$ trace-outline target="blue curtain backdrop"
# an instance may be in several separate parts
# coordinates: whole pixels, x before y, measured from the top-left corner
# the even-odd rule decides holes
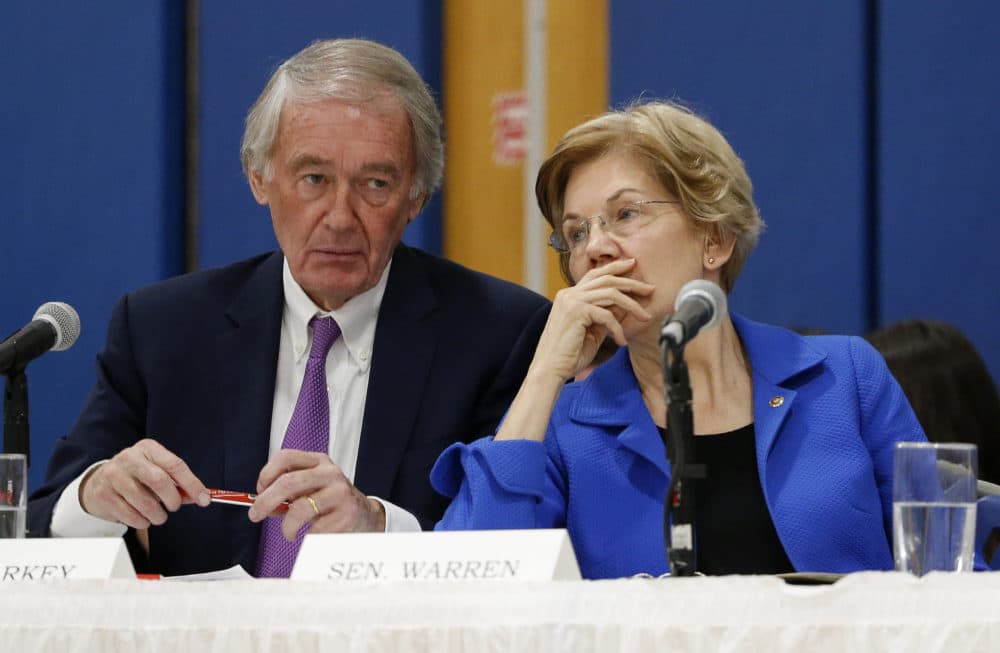
[[[794,0],[773,0],[767,3],[697,2],[613,2],[611,6],[611,101],[618,105],[636,97],[677,98],[709,118],[724,133],[747,166],[767,229],[736,285],[732,307],[756,319],[799,327],[820,327],[838,332],[860,332],[867,326],[866,297],[871,282],[866,264],[867,125],[865,15],[863,2],[805,3]],[[639,25],[658,25],[657,30],[636,30]]]
[[[999,239],[1000,224],[995,216],[995,157],[1000,148],[1000,122],[993,116],[1000,101],[1000,77],[998,73],[1000,4],[987,0],[941,3],[933,0],[881,1],[736,3],[714,0],[694,3],[649,1],[611,3],[611,99],[616,105],[638,96],[680,98],[708,116],[728,137],[749,168],[757,200],[768,227],[734,292],[733,307],[755,318],[784,325],[856,333],[901,319],[921,317],[948,320],[967,333],[985,358],[995,379],[1000,379],[1000,294],[993,289],[999,267],[989,247]]]
[[[1000,221],[997,214],[997,157],[1000,150],[1000,73],[996,62],[1000,59],[1000,4],[987,0],[964,0],[958,3],[920,2],[882,2],[879,11],[880,38],[878,115],[880,154],[879,160],[878,235],[880,258],[876,278],[880,286],[880,319],[885,322],[916,316],[931,316],[953,323],[968,334],[989,364],[994,380],[1000,382],[1000,293],[996,289],[1000,259],[992,250],[1000,240]]]
[[[38,487],[54,440],[69,429],[94,378],[94,355],[101,345],[112,305],[124,291],[182,272],[183,197],[183,2],[119,2],[97,4],[70,2],[13,2],[0,5],[0,86],[4,100],[0,104],[0,138],[5,150],[0,159],[0,182],[5,200],[0,204],[0,337],[5,337],[30,319],[39,304],[53,299],[70,303],[81,313],[82,335],[72,350],[43,356],[28,367],[33,452],[29,486]]]

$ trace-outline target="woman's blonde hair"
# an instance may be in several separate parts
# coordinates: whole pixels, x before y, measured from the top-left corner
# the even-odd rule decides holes
[[[536,183],[536,197],[542,213],[554,230],[561,229],[565,188],[576,167],[611,153],[622,153],[632,158],[678,199],[685,212],[701,229],[716,230],[721,243],[735,239],[733,254],[721,270],[723,289],[730,292],[764,226],[752,197],[752,185],[742,162],[719,131],[689,109],[673,100],[631,104],[622,110],[609,112],[569,130],[540,168]],[[560,263],[563,275],[570,284],[576,283],[569,275],[568,254],[560,254]]]

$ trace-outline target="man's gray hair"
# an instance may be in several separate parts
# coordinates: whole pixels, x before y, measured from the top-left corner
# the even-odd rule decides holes
[[[241,157],[244,174],[254,172],[269,180],[273,175],[272,154],[276,139],[281,112],[286,103],[337,99],[361,102],[369,101],[382,92],[389,91],[399,100],[408,114],[412,129],[416,169],[415,174],[417,186],[411,196],[424,193],[424,205],[441,185],[444,165],[444,152],[441,115],[427,85],[408,61],[396,50],[371,41],[359,39],[332,39],[316,41],[280,65],[273,74],[247,115],[241,147]]]

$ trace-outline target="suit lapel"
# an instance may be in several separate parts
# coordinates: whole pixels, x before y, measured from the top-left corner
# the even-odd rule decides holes
[[[283,258],[280,252],[274,254],[256,269],[226,313],[230,324],[216,339],[217,369],[225,370],[218,398],[219,429],[224,441],[223,480],[225,489],[254,491],[258,475],[267,459],[276,370],[283,308],[282,271]],[[248,521],[243,511],[230,511],[230,523],[236,560],[252,571],[255,561],[259,528]]]
[[[399,245],[395,251],[385,294],[378,314],[371,367],[354,484],[364,493],[387,498],[391,496],[394,480],[405,450],[412,436],[422,394],[416,390],[423,387],[435,354],[436,345],[435,336],[437,320],[435,313],[436,299],[425,270],[416,257],[405,245]]]

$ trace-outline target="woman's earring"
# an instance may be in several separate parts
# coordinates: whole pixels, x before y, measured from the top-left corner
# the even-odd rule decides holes
[[[715,263],[715,258],[714,257],[710,257],[708,258],[708,262],[710,265]]]

